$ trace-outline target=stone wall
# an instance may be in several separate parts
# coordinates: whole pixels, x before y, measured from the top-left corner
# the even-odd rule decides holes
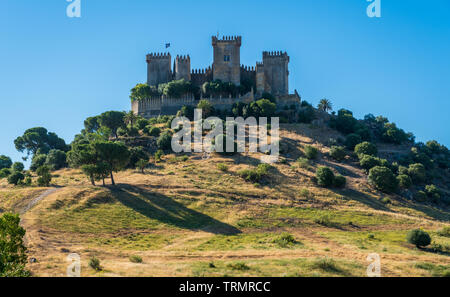
[[[170,53],[155,53],[147,55],[147,84],[151,86],[156,86],[162,83],[166,83],[172,80],[171,63],[171,57]]]

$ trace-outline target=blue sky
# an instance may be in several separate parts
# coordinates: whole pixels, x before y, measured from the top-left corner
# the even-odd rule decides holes
[[[369,3],[364,0],[266,0],[190,1],[117,0],[81,0],[82,18],[74,19],[66,17],[66,0],[1,0],[0,12],[0,152],[20,161],[22,155],[15,150],[13,140],[29,127],[44,126],[69,142],[82,128],[84,118],[109,110],[126,110],[130,108],[129,91],[135,84],[146,80],[145,53],[164,50],[164,43],[172,43],[171,54],[190,54],[193,69],[210,66],[212,59],[210,37],[218,32],[222,35],[242,35],[241,63],[251,65],[262,59],[262,50],[286,50],[290,56],[290,89],[297,89],[304,99],[315,104],[324,96],[332,101],[336,109],[344,107],[353,111],[358,118],[370,113],[386,116],[405,130],[413,132],[420,141],[435,139],[450,147],[449,116],[450,99],[450,0],[382,0],[382,17],[378,19],[366,17],[366,8]]]

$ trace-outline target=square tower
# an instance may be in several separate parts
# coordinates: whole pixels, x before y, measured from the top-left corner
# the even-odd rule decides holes
[[[278,95],[289,95],[289,73],[288,66],[290,58],[286,52],[276,51],[278,52],[263,52],[264,86],[265,91],[277,96]]]
[[[163,83],[166,83],[172,80],[171,63],[171,57],[170,53],[153,53],[146,56],[147,63],[148,65],[147,70],[147,84],[150,86],[156,86]]]
[[[212,40],[212,44],[214,52],[213,69],[213,80],[220,80],[224,82],[231,82],[236,85],[240,85],[240,58],[241,36],[226,36],[221,39],[219,39],[213,35]]]

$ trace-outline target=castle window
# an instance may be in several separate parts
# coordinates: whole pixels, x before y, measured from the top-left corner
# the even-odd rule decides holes
[[[225,55],[224,57],[224,61],[227,62],[231,61],[230,60],[230,56],[229,55]]]

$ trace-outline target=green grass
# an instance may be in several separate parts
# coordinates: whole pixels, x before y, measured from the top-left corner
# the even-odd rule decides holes
[[[430,276],[436,277],[440,277],[444,276],[446,277],[450,277],[450,265],[438,265],[431,263],[424,262],[421,262],[414,264],[414,268],[416,268],[428,271],[430,274]]]
[[[235,261],[230,262],[226,261],[215,261],[211,267],[210,262],[197,262],[192,264],[192,276],[202,276],[207,277],[222,276],[235,277],[242,276],[265,277],[324,277],[347,276],[363,277],[365,274],[366,267],[357,262],[329,259],[314,259],[299,258],[295,259],[275,259],[261,260]]]
[[[91,246],[96,247],[102,247],[100,248],[109,247],[114,249],[127,250],[143,251],[150,250],[158,250],[170,244],[178,237],[174,235],[150,234],[132,234],[125,236],[117,236],[111,237],[109,236],[97,237],[88,241]]]

